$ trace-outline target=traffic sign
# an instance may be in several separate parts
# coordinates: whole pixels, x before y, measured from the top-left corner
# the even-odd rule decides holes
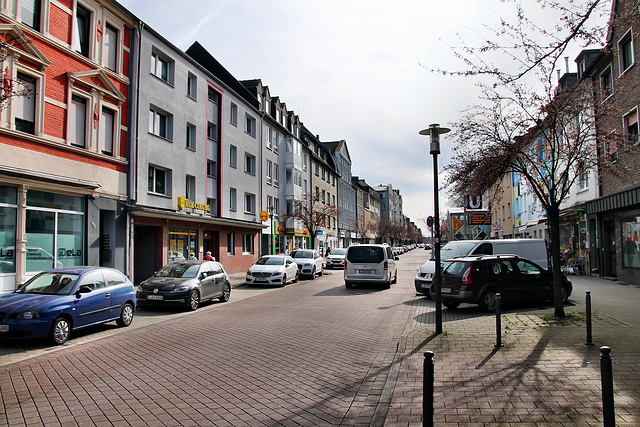
[[[427,226],[429,227],[433,227],[434,223],[434,218],[431,216],[430,215],[427,219]]]

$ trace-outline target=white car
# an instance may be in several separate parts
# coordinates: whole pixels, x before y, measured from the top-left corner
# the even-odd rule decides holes
[[[278,285],[284,286],[291,281],[293,283],[297,282],[299,273],[297,264],[290,256],[280,255],[267,255],[258,259],[249,269],[246,274],[246,284],[253,284]]]
[[[346,253],[346,248],[334,248],[326,257],[326,267],[329,269],[336,268],[344,268],[345,257]]]
[[[300,274],[308,276],[313,280],[317,274],[321,276],[324,274],[323,259],[319,254],[317,250],[307,249],[297,249],[292,251],[290,255],[294,260],[297,263]]]

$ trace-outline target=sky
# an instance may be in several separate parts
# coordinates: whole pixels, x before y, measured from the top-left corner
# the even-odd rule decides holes
[[[472,79],[439,75],[426,68],[460,69],[463,65],[456,60],[450,46],[459,46],[458,32],[474,37],[483,34],[483,25],[491,25],[509,13],[510,6],[501,0],[237,0],[120,0],[122,5],[180,49],[185,50],[196,40],[238,80],[259,79],[269,87],[272,96],[279,96],[307,127],[323,141],[346,140],[352,162],[352,174],[364,179],[372,186],[391,183],[402,194],[404,214],[426,233],[425,218],[434,214],[433,156],[429,152],[429,137],[418,135],[419,131],[434,123],[450,128],[459,118],[463,109],[476,102],[479,91]],[[441,137],[442,154],[438,158],[440,172],[450,157],[454,136],[450,133]],[[440,213],[445,213],[449,205],[445,191],[440,191]],[[445,177],[441,172],[438,179],[441,186]]]

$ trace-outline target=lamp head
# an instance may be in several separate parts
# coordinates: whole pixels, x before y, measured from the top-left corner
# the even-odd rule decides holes
[[[430,135],[431,139],[430,154],[440,154],[440,150],[439,135],[450,132],[451,129],[447,128],[440,127],[439,124],[431,124],[429,128],[420,131],[419,134],[422,135]]]

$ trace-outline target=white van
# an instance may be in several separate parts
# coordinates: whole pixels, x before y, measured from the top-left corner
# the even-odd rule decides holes
[[[393,255],[391,246],[380,244],[360,244],[349,246],[346,253],[345,258],[344,279],[346,288],[351,288],[354,283],[380,283],[388,288],[393,283],[397,283],[397,267],[396,262],[399,258]]]
[[[473,240],[451,241],[444,245],[441,249],[441,260],[446,261],[447,259],[456,258],[469,255],[505,255],[510,254],[531,260],[545,270],[549,270],[549,255],[545,239],[491,239],[489,240]],[[433,255],[430,260],[426,261],[420,268],[414,280],[416,292],[428,296],[432,284],[433,274],[435,271],[435,259]]]

